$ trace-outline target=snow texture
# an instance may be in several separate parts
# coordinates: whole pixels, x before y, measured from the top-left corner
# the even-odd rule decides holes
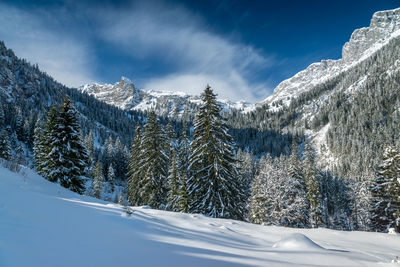
[[[143,207],[123,207],[119,205],[76,194],[46,180],[28,169],[23,169],[19,175],[0,166],[0,266],[10,267],[23,266],[57,267],[72,266],[202,266],[366,266],[392,266],[400,252],[400,236],[380,233],[356,232],[346,232],[323,229],[297,229],[256,225],[232,220],[210,218],[196,214],[185,214],[154,210]]]

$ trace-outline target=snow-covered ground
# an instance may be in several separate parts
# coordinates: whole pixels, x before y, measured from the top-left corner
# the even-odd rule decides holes
[[[345,232],[322,229],[306,230],[255,225],[231,220],[213,219],[197,214],[182,214],[137,207],[131,208],[134,212],[129,216],[121,206],[78,195],[45,180],[28,169],[23,169],[21,174],[13,173],[0,166],[0,267],[27,266],[53,267],[74,266],[191,266],[324,266],[400,266],[391,262],[396,256],[400,256],[400,236],[379,233]]]

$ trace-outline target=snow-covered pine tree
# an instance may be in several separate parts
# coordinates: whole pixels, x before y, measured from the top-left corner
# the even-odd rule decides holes
[[[375,179],[373,180],[370,188],[371,194],[371,229],[378,231],[386,231],[392,227],[400,231],[400,226],[398,223],[399,219],[398,214],[400,207],[400,185],[399,187],[400,179],[400,155],[398,151],[392,147],[389,146],[384,150],[382,163],[378,166]]]
[[[99,198],[101,197],[101,193],[103,189],[104,185],[104,180],[103,169],[100,161],[97,161],[97,162],[93,171],[92,178],[93,176],[93,181],[92,185],[93,193],[94,197]]]
[[[3,105],[0,101],[0,129],[4,128],[5,126],[5,115]]]
[[[179,186],[179,191],[178,196],[179,194],[178,205],[178,211],[181,212],[188,213],[189,211],[190,206],[189,205],[189,197],[187,187],[187,174],[185,173],[182,174]]]
[[[119,137],[117,137],[114,144],[112,154],[110,166],[112,163],[113,167],[117,167],[118,168],[114,168],[115,174],[114,180],[115,179],[117,179],[122,181],[126,180],[127,167],[128,163],[128,157],[125,151],[125,147],[123,146]]]
[[[294,227],[303,228],[308,226],[308,220],[309,222],[308,214],[309,204],[307,199],[306,186],[303,174],[300,163],[298,157],[298,148],[297,143],[295,138],[293,136],[292,145],[292,149],[288,164],[287,175],[288,173],[288,193],[287,198],[288,204],[290,211],[290,221],[289,226]]]
[[[190,207],[191,212],[200,213],[213,217],[241,219],[244,217],[244,210],[236,203],[242,203],[244,196],[239,183],[239,172],[237,166],[237,161],[233,153],[235,149],[232,137],[228,133],[228,129],[224,119],[221,114],[221,108],[216,101],[216,96],[209,85],[201,95],[202,102],[199,108],[194,124],[193,140],[191,144],[189,163],[190,176],[188,180],[188,187],[189,197],[191,202]]]
[[[128,193],[127,198],[131,205],[143,205],[143,202],[140,196],[141,189],[139,185],[140,178],[142,177],[140,165],[141,158],[142,142],[142,138],[141,129],[140,125],[137,125],[134,138],[131,145],[130,150],[130,155],[128,165],[128,172],[127,191]]]
[[[177,152],[177,159],[178,171],[179,177],[183,177],[185,175],[187,178],[188,169],[188,165],[190,150],[190,141],[188,135],[187,123],[183,123],[182,129],[178,139],[176,150]]]
[[[108,171],[108,182],[110,189],[111,194],[113,191],[114,193],[115,187],[115,177],[116,179],[115,171],[113,165],[114,164],[110,164]]]
[[[78,122],[78,113],[68,97],[64,99],[64,100],[60,109],[59,117],[55,126],[54,131],[51,135],[50,152],[48,156],[54,164],[49,173],[50,180],[55,181],[59,181],[61,185],[73,191],[81,194],[84,190],[84,184],[83,175],[85,175],[88,159],[87,150],[80,138],[80,128]]]
[[[138,165],[140,174],[138,184],[140,197],[144,205],[148,205],[153,208],[158,208],[162,209],[165,208],[167,197],[167,187],[168,165],[169,160],[166,149],[167,148],[165,132],[159,123],[155,113],[151,111],[147,118],[147,121],[144,127],[141,146],[139,166]]]
[[[305,151],[304,172],[304,176],[306,185],[307,193],[307,198],[309,205],[309,220],[312,228],[316,228],[324,224],[321,206],[321,195],[319,185],[319,180],[320,176],[319,171],[316,166],[315,160],[315,156],[310,144],[306,141],[305,147]]]
[[[260,159],[261,164],[261,169],[258,175],[255,176],[251,184],[250,194],[249,201],[249,207],[248,220],[253,223],[261,224],[268,221],[269,207],[272,206],[271,200],[267,198],[266,190],[267,190],[266,186],[268,177],[272,170],[272,161],[269,157]]]
[[[288,182],[289,184],[287,172],[282,167],[283,163],[277,160],[273,161],[270,157],[268,157],[261,160],[260,167],[261,169],[259,174],[254,179],[251,189],[251,194],[249,202],[249,221],[256,223],[264,223],[270,225],[278,225],[289,226],[291,218],[290,207],[288,204]]]
[[[11,158],[11,149],[10,145],[9,136],[7,130],[6,131],[5,129],[0,132],[0,158],[8,160],[12,159]]]
[[[168,179],[168,190],[167,209],[173,211],[179,211],[179,207],[178,203],[180,196],[179,188],[180,186],[180,178],[178,172],[178,167],[177,163],[176,154],[174,151],[172,154],[172,158],[170,162]]]
[[[353,183],[353,187],[349,188],[352,190],[351,198],[352,196],[352,218],[355,230],[365,230],[363,231],[369,230],[370,210],[370,200],[371,196],[369,188],[370,181],[366,179]]]
[[[95,165],[94,159],[95,161],[94,150],[94,139],[93,132],[91,129],[88,134],[85,136],[84,140],[84,144],[87,149],[88,153],[88,160],[89,172],[91,173],[93,169],[94,163]]]
[[[36,166],[36,170],[38,174],[44,175],[45,174],[43,170],[45,161],[47,156],[45,153],[45,150],[43,145],[44,141],[44,134],[42,122],[39,116],[35,125],[34,134],[33,153],[34,151],[34,165]]]
[[[52,105],[49,110],[47,114],[47,118],[44,126],[44,130],[42,138],[40,138],[40,132],[37,140],[37,153],[42,157],[38,159],[39,164],[35,168],[40,169],[40,173],[48,180],[52,182],[56,182],[57,178],[53,176],[50,176],[50,172],[55,169],[55,163],[49,155],[52,150],[52,146],[51,143],[56,133],[55,129],[59,119],[58,107],[56,105]],[[40,124],[37,126],[41,128]]]
[[[18,139],[18,140],[22,141],[24,140],[24,136],[23,125],[24,123],[21,109],[19,108],[16,109],[15,122],[15,131],[17,135]]]

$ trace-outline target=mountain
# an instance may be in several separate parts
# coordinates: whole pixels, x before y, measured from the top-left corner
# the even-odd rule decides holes
[[[323,228],[315,229],[300,229],[258,225],[234,220],[209,218],[200,214],[189,214],[149,209],[148,207],[127,207],[74,193],[39,176],[29,169],[23,168],[20,173],[14,173],[0,166],[0,201],[1,225],[0,266],[14,267],[19,266],[60,266],[191,266],[333,266],[386,266],[399,255],[399,236],[380,233],[332,230]]]
[[[289,105],[292,99],[297,97],[303,93],[336,77],[340,74],[360,64],[364,61],[373,56],[375,52],[381,49],[393,39],[400,35],[400,7],[398,9],[376,12],[371,19],[370,26],[355,30],[352,34],[350,40],[343,46],[342,53],[342,58],[338,60],[323,60],[320,62],[311,64],[309,67],[290,78],[280,83],[274,90],[273,94],[260,103],[262,105],[268,104],[271,106],[278,107],[284,105]]]
[[[82,86],[77,89],[81,92],[89,94],[102,101],[108,104],[113,105],[123,110],[131,110],[144,111],[155,110],[158,115],[162,116],[177,117],[181,117],[183,113],[194,115],[197,107],[201,100],[199,96],[194,96],[178,91],[173,92],[169,91],[156,91],[152,90],[148,91],[138,89],[128,78],[122,77],[120,82],[117,82],[113,84],[101,84],[95,83]],[[248,112],[254,109],[254,105],[243,101],[235,102],[227,100],[219,100],[225,112],[229,113],[233,110],[238,110],[244,112]]]

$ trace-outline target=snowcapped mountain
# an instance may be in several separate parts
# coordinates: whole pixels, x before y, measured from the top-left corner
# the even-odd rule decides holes
[[[97,83],[84,85],[77,89],[80,91],[92,95],[96,98],[108,104],[110,104],[125,110],[131,110],[146,111],[154,109],[158,115],[171,116],[182,115],[184,112],[193,113],[201,100],[199,96],[194,96],[178,91],[153,91],[155,90],[146,91],[136,88],[132,81],[125,77],[122,77],[120,82],[116,82],[115,84],[99,84]],[[242,101],[234,102],[227,100],[219,100],[225,112],[229,112],[234,109],[245,112],[252,111],[255,107],[255,105]]]
[[[298,73],[294,76],[280,83],[274,90],[273,94],[260,103],[260,105],[269,104],[277,107],[290,104],[292,98],[296,98],[301,94],[308,91],[317,86],[324,83],[329,80],[357,65],[369,58],[386,45],[393,39],[400,35],[400,8],[396,9],[376,12],[371,19],[370,26],[355,30],[352,34],[350,40],[343,46],[342,53],[342,58],[338,60],[323,60],[320,62],[312,64],[304,70]]]

